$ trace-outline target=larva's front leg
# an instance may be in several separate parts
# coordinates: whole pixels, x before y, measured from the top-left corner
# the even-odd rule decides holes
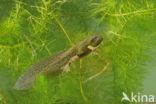
[[[93,52],[96,50],[96,47],[92,47],[94,46],[89,45],[87,48]]]

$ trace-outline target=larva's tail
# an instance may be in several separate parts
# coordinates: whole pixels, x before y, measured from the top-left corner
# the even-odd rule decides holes
[[[26,90],[30,88],[31,88],[34,83],[36,79],[39,74],[45,71],[45,69],[48,69],[45,67],[48,67],[48,65],[53,63],[55,59],[56,60],[58,57],[58,55],[59,57],[61,53],[62,54],[66,51],[61,51],[63,52],[60,52],[57,54],[46,59],[41,61],[36,64],[32,65],[21,77],[20,76],[16,83],[14,87],[16,90]]]
[[[16,83],[14,87],[16,90],[26,90],[30,88],[31,88],[35,81],[37,76],[39,73],[35,71],[35,70],[33,67],[29,69],[21,76],[20,76]]]

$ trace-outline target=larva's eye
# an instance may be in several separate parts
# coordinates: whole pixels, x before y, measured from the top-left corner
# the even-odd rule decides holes
[[[95,37],[92,37],[91,42],[92,43],[97,41],[98,37],[97,36],[93,36]]]
[[[103,40],[102,36],[98,35],[95,35],[91,38],[90,45],[95,46],[96,46],[101,43],[102,39]]]

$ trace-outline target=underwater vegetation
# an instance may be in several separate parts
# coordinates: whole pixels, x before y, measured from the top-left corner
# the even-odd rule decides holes
[[[156,49],[156,0],[0,0],[0,104],[121,104],[122,93],[122,92],[126,92],[129,96],[131,92],[144,91],[143,81],[150,69],[146,67],[146,64],[153,62],[155,56],[151,55],[151,51]],[[27,90],[19,91],[13,88],[19,76],[33,64],[43,59],[74,46],[82,40],[94,34],[99,34],[104,38],[102,43],[96,48],[96,54],[92,53],[78,61],[75,62],[70,65],[70,71],[67,73],[62,73],[56,76],[50,76],[40,75],[33,87]],[[124,104],[133,104],[128,102],[122,102]]]

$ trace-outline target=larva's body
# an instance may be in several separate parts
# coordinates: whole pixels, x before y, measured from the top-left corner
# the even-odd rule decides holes
[[[92,49],[90,47],[94,48],[100,44],[102,42],[103,38],[101,36],[97,35],[94,35],[84,40],[78,44],[71,48],[65,51],[59,53],[44,60],[39,62],[38,63],[33,65],[20,77],[19,78],[16,83],[14,87],[15,89],[20,90],[25,90],[31,88],[33,84],[38,75],[40,75],[42,73],[48,74],[59,73],[63,71],[68,71],[67,68],[68,65],[74,61],[83,57],[90,53],[91,53]]]

